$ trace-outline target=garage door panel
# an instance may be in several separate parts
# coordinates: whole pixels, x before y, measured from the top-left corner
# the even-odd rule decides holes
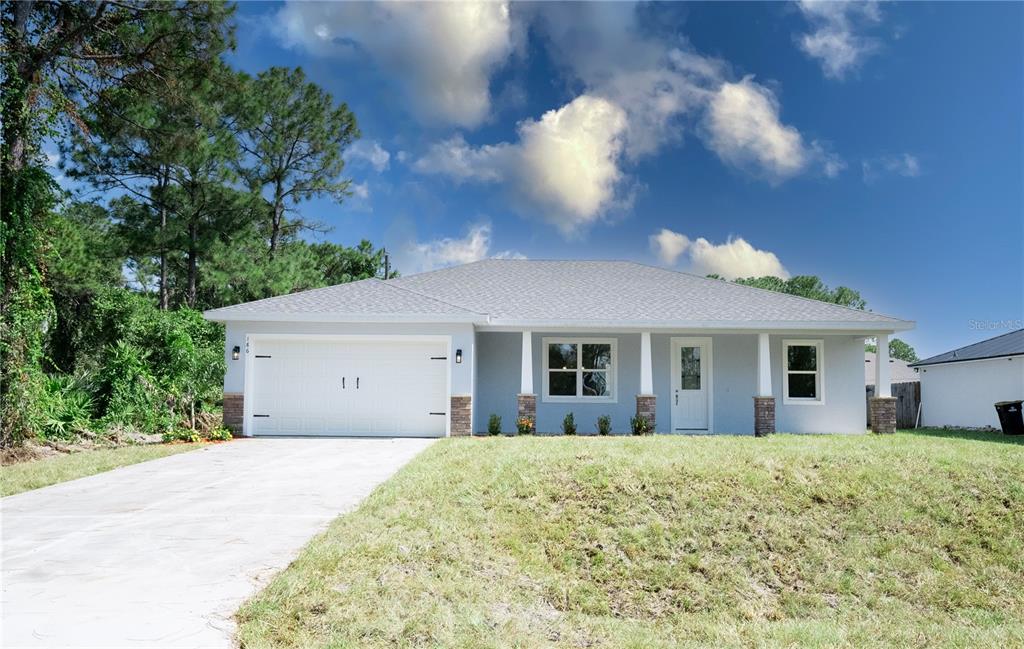
[[[255,435],[372,435],[444,436],[447,417],[429,414],[447,411],[447,369],[446,344],[442,342],[416,342],[397,339],[392,341],[361,342],[318,340],[259,340],[254,343],[253,375],[250,388],[253,400],[252,413],[270,416],[251,419],[251,429]]]

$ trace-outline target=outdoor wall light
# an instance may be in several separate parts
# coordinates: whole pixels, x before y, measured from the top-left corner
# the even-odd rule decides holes
[[[240,354],[240,347],[235,345],[232,349],[232,353],[231,354],[232,360],[239,360]]]
[[[458,365],[462,363],[462,350],[457,348],[455,357],[455,361]]]

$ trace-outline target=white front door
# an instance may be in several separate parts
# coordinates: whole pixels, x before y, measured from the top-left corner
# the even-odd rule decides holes
[[[385,341],[323,340],[311,337],[306,338],[254,340],[252,348],[251,414],[248,431],[253,435],[400,436],[443,436],[446,430],[447,412],[447,342],[404,340],[399,337]]]
[[[681,433],[709,431],[709,409],[711,353],[711,338],[672,338],[672,382],[671,409],[672,431]]]

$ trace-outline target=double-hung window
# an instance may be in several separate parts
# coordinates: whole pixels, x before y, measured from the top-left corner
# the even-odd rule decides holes
[[[823,340],[783,340],[783,350],[784,378],[783,382],[784,396],[784,403],[800,404],[798,403],[817,404],[824,404],[823,383]]]
[[[599,401],[615,402],[615,375],[617,347],[615,339],[592,339],[544,338],[543,343],[544,377],[544,389],[543,400],[548,401]]]

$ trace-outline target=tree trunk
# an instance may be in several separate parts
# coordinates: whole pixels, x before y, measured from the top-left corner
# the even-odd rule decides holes
[[[189,225],[188,234],[189,238],[188,261],[187,280],[186,305],[191,308],[195,306],[197,295],[197,250],[198,226],[194,218]]]
[[[278,246],[283,219],[284,209],[283,189],[280,181],[276,181],[275,187],[270,243],[269,258],[273,258]]]
[[[161,174],[158,183],[159,201],[158,206],[160,217],[160,249],[159,253],[160,261],[159,296],[159,308],[166,311],[169,307],[169,293],[167,283],[168,278],[166,241],[167,213],[165,198],[169,172],[165,170]]]
[[[18,43],[9,43],[11,49],[17,52],[19,60],[15,78],[5,80],[11,83],[5,84],[4,93],[8,95],[4,100],[3,123],[7,149],[4,156],[4,171],[13,173],[21,170],[24,166],[27,149],[27,138],[31,116],[25,105],[30,95],[28,88],[34,75],[33,58],[24,51],[27,45],[24,38],[28,19],[34,7],[34,0],[26,0],[14,3],[14,13],[13,30],[17,38]]]

